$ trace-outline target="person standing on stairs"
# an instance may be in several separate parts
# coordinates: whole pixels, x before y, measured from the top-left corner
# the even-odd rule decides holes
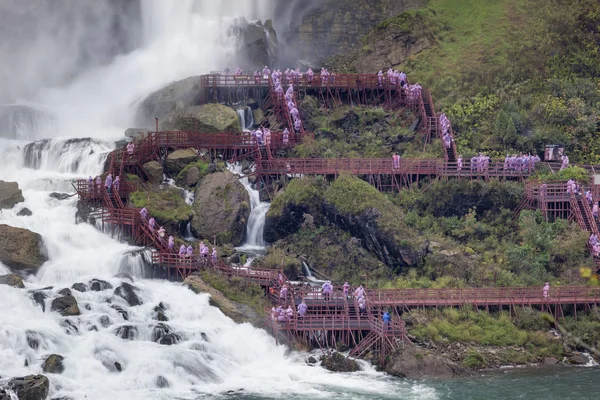
[[[592,214],[596,222],[597,223],[598,223],[599,207],[598,202],[594,202],[592,209]]]
[[[347,299],[349,298],[349,294],[350,284],[346,281],[343,286],[343,293],[345,298]]]
[[[302,300],[302,302],[297,306],[299,318],[303,318],[306,314],[307,310],[307,306],[304,300]]]
[[[88,192],[92,193],[94,188],[94,184],[92,176],[90,175],[87,181],[88,188]]]
[[[96,183],[96,189],[99,194],[101,192],[102,184],[102,180],[100,176],[97,176],[95,183]]]
[[[148,222],[149,225],[151,230],[154,231],[156,223],[155,219],[152,216]]]
[[[382,318],[384,325],[384,329],[386,330],[390,330],[391,328],[391,317],[387,310],[385,311]]]
[[[457,171],[459,176],[460,176],[463,164],[463,160],[461,155],[460,154],[457,160]]]
[[[107,191],[109,194],[110,195],[111,193],[113,181],[112,174],[109,173],[105,181],[105,187]]]
[[[118,176],[117,175],[113,183],[114,193],[115,191],[116,195],[119,195],[120,183],[120,177]]]
[[[542,292],[544,299],[548,299],[549,297],[549,289],[550,287],[549,282],[546,282],[542,290]]]
[[[171,252],[173,251],[175,243],[174,242],[174,238],[173,236],[169,236],[168,241],[168,247]]]

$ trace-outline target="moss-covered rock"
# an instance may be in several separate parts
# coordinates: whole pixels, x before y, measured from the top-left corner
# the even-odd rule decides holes
[[[198,160],[188,164],[177,174],[176,181],[180,184],[187,187],[193,187],[206,175],[211,172],[215,172],[217,168],[214,164],[210,164],[202,160]]]
[[[215,237],[218,244],[230,243],[236,245],[240,245],[245,237],[247,220],[250,212],[250,200],[247,192],[236,176],[228,171],[206,175],[196,187],[193,209],[192,229],[197,237],[211,239]]]
[[[460,377],[469,375],[468,371],[457,363],[439,356],[432,352],[417,348],[410,345],[404,346],[393,353],[386,364],[385,370],[388,374],[402,378],[415,379],[424,379],[433,378],[446,379]]]
[[[130,196],[130,200],[134,206],[139,208],[146,207],[149,212],[156,220],[158,224],[163,226],[170,233],[179,232],[184,225],[189,221],[192,215],[192,207],[187,204],[184,199],[182,190],[172,187],[153,187],[148,191],[141,191],[133,192]]]
[[[195,149],[192,148],[188,149],[183,149],[177,150],[169,154],[166,159],[165,163],[165,167],[166,171],[170,176],[174,177],[178,175],[187,165],[197,160],[198,159],[198,155]]]
[[[272,243],[289,235],[294,233],[299,229],[305,218],[305,214],[309,214],[315,219],[317,223],[321,220],[321,209],[327,184],[324,180],[315,178],[293,179],[283,193],[278,196],[273,200],[265,219],[264,237],[266,241]]]
[[[359,370],[359,366],[357,362],[346,357],[342,354],[338,352],[334,352],[331,356],[327,356],[321,361],[321,365],[325,368],[331,371],[336,372],[355,372]]]
[[[163,180],[163,167],[159,162],[155,161],[151,161],[146,163],[142,167],[144,172],[147,176],[149,181],[154,184],[160,184]]]
[[[0,261],[13,270],[37,270],[47,259],[43,247],[43,242],[40,235],[25,229],[0,224]]]
[[[203,133],[222,132],[241,132],[241,126],[236,111],[229,107],[215,103],[196,106],[175,111],[164,118],[160,123],[160,130],[171,130],[190,131]]]
[[[80,315],[80,310],[77,302],[75,298],[71,295],[67,295],[58,297],[53,300],[51,304],[51,311],[58,311],[61,315],[66,316],[73,316]]]
[[[63,363],[64,357],[60,355],[54,354],[50,354],[45,360],[42,366],[43,371],[47,373],[51,373],[58,374],[62,373],[64,371],[64,367]]]
[[[200,274],[195,273],[186,278],[185,282],[191,290],[197,293],[207,293],[211,296],[210,303],[221,310],[225,314],[237,323],[249,322],[256,326],[261,327],[264,325],[263,320],[264,308],[268,303],[260,286],[248,283],[241,280],[235,279],[229,281],[220,275],[205,271]]]

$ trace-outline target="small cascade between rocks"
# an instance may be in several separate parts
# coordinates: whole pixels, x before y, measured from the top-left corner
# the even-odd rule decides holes
[[[250,204],[251,210],[247,225],[246,242],[241,246],[235,249],[248,254],[248,259],[263,255],[266,249],[266,244],[263,237],[264,233],[265,219],[270,206],[270,203],[260,201],[260,196],[258,191],[253,188],[247,177],[242,177],[240,181],[248,193],[250,198]],[[241,164],[230,165],[227,166],[231,172],[239,176],[243,176]]]
[[[240,125],[243,132],[250,132],[254,125],[254,119],[252,109],[249,107],[244,107],[237,110],[238,117],[240,121]]]

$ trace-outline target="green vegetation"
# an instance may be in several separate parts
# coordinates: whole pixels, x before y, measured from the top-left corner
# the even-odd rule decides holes
[[[183,180],[186,175],[191,168],[196,167],[199,169],[200,173],[199,179],[200,179],[209,173],[209,163],[206,163],[208,162],[202,160],[198,160],[198,161],[187,164],[178,174],[176,178],[177,182]]]
[[[186,204],[179,189],[172,188],[168,188],[164,190],[155,190],[147,192],[143,191],[138,191],[131,193],[130,200],[134,207],[141,208],[146,207],[151,215],[156,218],[159,223],[177,222],[189,220],[192,213],[192,207]]]
[[[315,215],[319,213],[324,199],[324,193],[326,186],[326,182],[321,178],[307,178],[303,179],[293,179],[287,186],[285,192],[274,199],[269,210],[269,216],[281,216],[286,206],[290,204],[295,205],[301,205],[305,207],[310,214]]]
[[[600,143],[598,139],[600,116],[600,94],[597,78],[600,74],[600,53],[597,48],[600,38],[600,3],[594,0],[430,0],[424,9],[403,13],[378,25],[365,37],[363,46],[367,49],[375,47],[374,41],[389,40],[386,32],[397,32],[411,44],[425,37],[429,44],[397,67],[406,71],[412,82],[419,82],[431,90],[437,107],[448,115],[452,122],[459,151],[465,155],[481,150],[494,157],[502,156],[508,152],[535,152],[541,155],[545,144],[564,144],[572,162],[600,163]],[[389,62],[384,56],[372,65],[374,69]],[[363,57],[374,57],[371,52],[363,51]]]
[[[203,270],[199,272],[203,281],[222,293],[227,299],[240,303],[245,304],[253,308],[259,315],[263,315],[265,307],[269,304],[264,294],[264,290],[259,285],[247,282],[241,278],[233,278],[228,280],[222,275]]]
[[[479,312],[473,309],[462,309],[446,308],[441,312],[431,311],[420,311],[411,313],[406,322],[413,327],[408,330],[420,340],[427,340],[442,344],[447,342],[460,343],[470,346],[479,346],[479,349],[491,346],[496,347],[511,348],[488,355],[482,354],[480,350],[470,347],[464,355],[463,364],[466,368],[478,369],[486,367],[492,356],[502,364],[515,363],[519,364],[533,362],[542,358],[552,356],[560,359],[563,355],[563,343],[549,332],[550,325],[539,312],[527,308],[519,311],[515,318],[511,318],[507,312],[499,312],[493,313]]]
[[[572,179],[584,184],[588,184],[590,175],[584,168],[573,166],[569,166],[571,167],[555,172],[550,172],[550,171],[536,174],[529,178],[533,180],[548,181],[566,181]]]

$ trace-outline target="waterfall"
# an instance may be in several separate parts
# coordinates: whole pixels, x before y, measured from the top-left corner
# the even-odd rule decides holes
[[[133,117],[135,102],[169,82],[218,68],[232,49],[222,38],[231,13],[240,13],[249,18],[263,17],[270,12],[269,1],[225,0],[217,2],[210,0],[141,0],[144,30],[143,46],[100,65],[71,74],[64,85],[42,78],[35,81],[35,93],[27,101],[51,105],[58,128],[45,132],[31,128],[29,134],[0,136],[0,180],[17,181],[23,191],[24,201],[0,213],[0,223],[33,231],[42,236],[48,259],[33,275],[26,277],[24,290],[1,285],[0,306],[0,390],[10,378],[42,373],[42,364],[49,353],[64,356],[63,374],[46,374],[51,382],[48,398],[97,399],[216,399],[226,397],[311,399],[317,397],[379,398],[388,399],[411,396],[413,385],[391,380],[364,363],[364,372],[332,374],[319,367],[310,367],[305,364],[306,353],[296,352],[278,344],[266,331],[247,324],[237,324],[213,306],[208,294],[195,294],[180,283],[146,279],[151,253],[85,223],[76,223],[76,196],[59,202],[48,197],[50,191],[64,191],[73,180],[100,174],[114,138],[121,138]],[[19,68],[10,68],[9,80],[27,82],[36,74],[34,68],[63,71],[62,56],[74,50],[44,30],[38,33],[43,42],[19,48],[31,56],[21,67],[29,72],[18,75]],[[252,197],[252,214],[248,226],[248,245],[263,249],[262,232],[268,204],[262,203],[245,178],[241,180]],[[78,303],[80,315],[64,317],[51,309],[51,303],[68,287]],[[87,20],[76,12],[63,16],[80,36],[90,37]],[[125,282],[133,284],[140,305],[131,305],[114,290]],[[1,69],[15,58],[0,45]],[[30,0],[11,0],[8,4],[33,6],[43,2]],[[52,57],[36,53],[51,41]],[[71,287],[91,287],[93,282],[100,291],[78,291]],[[21,207],[30,208],[32,216],[18,216]],[[157,322],[159,311],[169,321]],[[29,144],[23,140],[50,138]],[[0,264],[0,273],[8,273],[6,266]],[[34,23],[27,28],[33,31],[39,28]],[[119,273],[132,275],[132,281]]]
[[[250,132],[254,125],[254,119],[251,107],[245,107],[237,109],[237,113],[240,123],[243,132]]]
[[[243,246],[239,247],[238,250],[254,253],[260,253],[264,252],[266,245],[263,236],[264,232],[265,220],[266,215],[270,206],[270,203],[260,201],[260,196],[258,191],[253,189],[247,177],[242,177],[240,181],[248,193],[250,198],[250,205],[251,209],[249,218],[248,219],[246,241]],[[228,169],[236,175],[243,176],[242,167],[239,163],[234,165],[230,164],[228,165]]]

